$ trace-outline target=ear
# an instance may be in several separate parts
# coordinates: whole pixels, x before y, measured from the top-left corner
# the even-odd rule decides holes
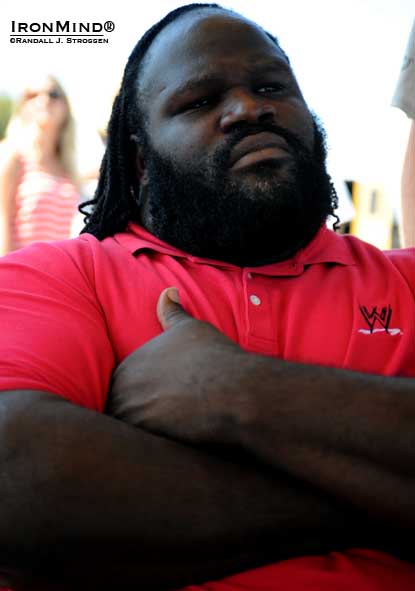
[[[148,184],[148,177],[146,165],[143,148],[139,139],[135,134],[130,135],[130,140],[135,144],[135,148],[134,153],[135,155],[133,163],[135,169],[137,173],[137,178],[141,186],[144,186]]]

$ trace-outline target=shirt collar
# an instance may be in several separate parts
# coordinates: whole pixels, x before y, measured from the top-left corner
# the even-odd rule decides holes
[[[305,266],[322,263],[331,263],[343,265],[352,265],[356,263],[348,241],[342,236],[337,234],[323,225],[311,242],[288,260],[259,267],[246,267],[247,270],[264,275],[296,275],[301,273]],[[208,264],[212,266],[233,269],[237,267],[231,263],[193,256],[162,241],[137,224],[130,222],[125,232],[115,234],[114,239],[135,257],[140,251],[146,250],[169,255],[176,258],[184,258],[195,263]]]

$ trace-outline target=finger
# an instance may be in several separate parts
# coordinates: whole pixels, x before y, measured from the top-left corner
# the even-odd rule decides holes
[[[157,314],[159,321],[163,328],[164,331],[181,321],[189,318],[188,314],[183,309],[179,302],[179,293],[176,287],[169,287],[161,292],[157,306]]]

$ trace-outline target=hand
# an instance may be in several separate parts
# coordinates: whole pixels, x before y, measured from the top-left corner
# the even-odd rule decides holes
[[[114,374],[107,412],[113,416],[133,425],[155,433],[195,443],[218,441],[218,438],[229,438],[235,418],[232,414],[232,401],[237,398],[241,389],[241,381],[249,380],[247,362],[250,355],[208,323],[197,320],[188,315],[179,304],[177,288],[169,288],[162,292],[158,302],[157,313],[164,332],[131,354],[119,365]]]

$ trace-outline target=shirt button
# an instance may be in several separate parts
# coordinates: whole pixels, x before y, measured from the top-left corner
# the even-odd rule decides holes
[[[255,295],[251,295],[250,298],[251,303],[256,306],[259,306],[261,303],[261,301],[259,297]]]
[[[252,279],[252,275],[251,272],[248,272],[247,274],[247,278],[250,279]]]

